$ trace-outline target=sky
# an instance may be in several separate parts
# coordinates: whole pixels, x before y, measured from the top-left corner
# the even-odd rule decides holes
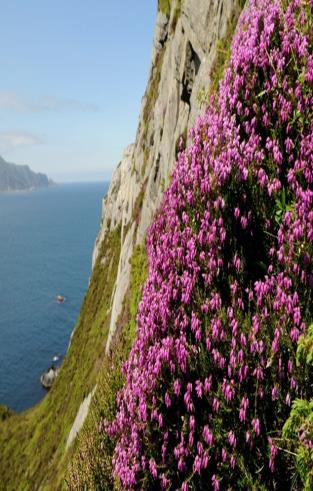
[[[157,7],[157,0],[121,0],[117,2],[110,0],[1,0],[0,59],[1,74],[0,83],[0,154],[5,160],[19,164],[28,164],[33,170],[43,172],[57,182],[109,180],[126,146],[134,141],[142,97],[147,83],[150,66],[153,34]]]

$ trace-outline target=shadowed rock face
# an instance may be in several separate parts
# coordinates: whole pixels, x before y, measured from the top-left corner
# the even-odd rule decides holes
[[[207,90],[210,82],[210,75],[216,56],[216,42],[225,36],[229,23],[238,12],[240,0],[172,0],[170,16],[158,12],[152,50],[152,63],[148,85],[143,99],[135,143],[127,148],[113,176],[109,190],[103,201],[102,220],[93,255],[93,265],[99,253],[101,244],[106,235],[121,223],[121,251],[118,272],[111,302],[111,313],[110,330],[107,345],[108,351],[122,307],[125,294],[129,288],[130,260],[135,245],[144,241],[147,228],[161,202],[164,190],[168,185],[181,136],[185,141],[189,129],[203,109],[199,102],[199,94],[203,89]]]
[[[51,183],[46,175],[41,173],[36,173],[31,170],[28,165],[18,165],[11,163],[6,162],[1,156],[0,159],[0,191],[5,191],[26,190],[34,188],[43,187],[48,187]]]

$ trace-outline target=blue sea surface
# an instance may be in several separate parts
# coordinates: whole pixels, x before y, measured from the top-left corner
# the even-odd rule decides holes
[[[21,411],[35,404],[46,394],[40,383],[40,375],[51,366],[54,355],[65,355],[71,333],[76,322],[84,295],[87,289],[91,268],[91,257],[94,243],[99,227],[101,211],[101,200],[108,187],[108,183],[81,183],[77,184],[65,184],[29,192],[0,193],[0,404],[5,404],[17,411]],[[59,294],[65,297],[64,303],[58,304],[54,297]]]

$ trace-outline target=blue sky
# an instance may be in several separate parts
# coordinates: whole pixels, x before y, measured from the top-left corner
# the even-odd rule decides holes
[[[157,6],[157,0],[121,0],[117,2],[106,0],[3,0],[1,4],[0,55],[1,78],[0,83],[0,153],[6,160],[20,164],[29,164],[32,169],[44,172],[58,182],[69,181],[109,179],[122,154],[123,148],[134,140],[136,131],[141,101],[146,86],[150,65],[153,33]]]

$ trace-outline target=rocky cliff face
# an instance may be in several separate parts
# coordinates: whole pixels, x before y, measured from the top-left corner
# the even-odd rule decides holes
[[[33,172],[27,165],[18,165],[11,163],[6,162],[0,155],[0,191],[5,191],[28,190],[34,188],[42,187],[46,187],[53,183],[51,182],[45,174]]]
[[[101,245],[110,232],[121,226],[121,246],[117,276],[111,300],[111,313],[109,333],[106,347],[108,351],[114,335],[126,292],[129,286],[130,260],[135,245],[144,242],[147,228],[160,204],[164,189],[168,184],[180,141],[184,143],[195,119],[201,112],[201,95],[207,91],[210,83],[210,76],[216,59],[218,41],[226,36],[229,25],[239,16],[241,0],[171,0],[168,10],[159,8],[153,42],[152,63],[148,85],[143,99],[135,143],[127,148],[113,176],[111,184],[103,203],[101,226],[93,254],[93,265],[97,259]]]

